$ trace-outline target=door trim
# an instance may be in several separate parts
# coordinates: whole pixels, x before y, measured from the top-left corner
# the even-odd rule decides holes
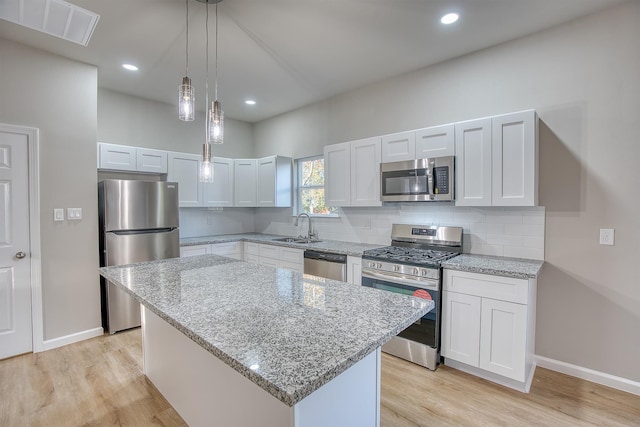
[[[41,254],[40,215],[39,161],[39,128],[34,128],[0,123],[0,131],[20,134],[28,137],[28,156],[29,222],[30,280],[31,296],[32,331],[32,352],[39,352],[44,350],[43,313],[41,275]]]

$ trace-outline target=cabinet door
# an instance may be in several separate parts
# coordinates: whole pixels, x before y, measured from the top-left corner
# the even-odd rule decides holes
[[[136,171],[137,164],[136,159],[136,148],[128,146],[103,143],[99,143],[99,168],[102,169],[126,171]]]
[[[449,156],[455,155],[454,127],[452,123],[447,125],[438,126],[417,130],[415,133],[415,158],[423,158]]]
[[[456,193],[455,202],[457,206],[491,206],[492,201],[491,196],[492,163],[491,154],[491,118],[455,123],[456,182]]]
[[[210,245],[205,245],[184,246],[180,248],[180,257],[187,257],[192,256],[203,255],[211,253],[210,250]]]
[[[351,197],[350,190],[350,184],[351,154],[349,142],[345,143],[335,144],[324,147],[325,185],[325,202],[327,206],[349,206]]]
[[[381,142],[379,137],[375,137],[351,142],[351,176],[350,180],[351,184],[351,206],[381,206],[380,193],[380,173],[381,151]]]
[[[167,173],[168,168],[167,161],[167,152],[153,149],[136,148],[136,171],[141,172],[155,173],[162,174]]]
[[[212,160],[214,175],[212,183],[203,183],[203,200],[204,206],[219,207],[226,207],[233,206],[233,196],[234,168],[233,159],[222,158],[213,156]]]
[[[171,152],[168,155],[168,171],[167,180],[171,182],[178,182],[179,207],[197,207],[203,205],[202,200],[201,184],[199,180],[199,166],[201,158],[199,155]]]
[[[538,202],[537,198],[538,188],[537,181],[538,159],[537,116],[534,110],[492,117],[492,185],[492,206],[536,206]]]
[[[476,367],[479,365],[480,333],[480,321],[481,301],[480,297],[445,291],[443,293],[442,316],[442,356]]]
[[[236,159],[234,162],[234,206],[245,207],[254,207],[257,205],[256,194],[256,159]]]
[[[351,284],[361,285],[361,274],[362,258],[354,256],[347,256],[347,282]]]
[[[411,131],[382,136],[381,141],[381,162],[390,162],[412,160],[415,158],[416,148],[416,133]]]
[[[276,155],[264,158],[258,159],[257,164],[257,207],[273,207],[277,204],[275,199],[276,191]]]
[[[210,253],[237,259],[242,259],[241,255],[242,253],[241,247],[243,243],[239,242],[223,242],[225,243],[210,244]]]
[[[485,298],[483,298],[481,310],[480,353],[479,368],[519,381],[525,381],[526,346],[527,332],[526,324],[527,306],[523,305]]]

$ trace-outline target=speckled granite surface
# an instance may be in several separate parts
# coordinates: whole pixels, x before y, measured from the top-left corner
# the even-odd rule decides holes
[[[180,239],[180,246],[190,246],[202,244],[220,243],[240,241],[246,241],[260,243],[264,243],[301,249],[311,249],[340,254],[355,256],[361,256],[364,250],[381,247],[388,245],[372,244],[367,244],[325,240],[315,243],[304,244],[274,241],[274,239],[292,236],[285,236],[257,233],[245,233],[243,234],[235,234],[212,236],[208,236],[185,238]]]
[[[292,406],[353,365],[421,317],[433,307],[433,302],[395,293],[351,285],[327,279],[307,278],[296,272],[247,263],[213,255],[203,255],[122,266],[100,268],[101,275],[118,285],[144,305],[222,361],[287,405]]]
[[[463,254],[450,259],[443,262],[443,267],[448,269],[472,272],[524,279],[537,277],[545,261],[524,259],[500,257],[477,255]]]

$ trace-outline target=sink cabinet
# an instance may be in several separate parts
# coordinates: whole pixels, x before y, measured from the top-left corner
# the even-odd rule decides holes
[[[284,268],[302,273],[304,269],[304,250],[301,249],[285,247],[276,245],[263,244],[251,242],[244,242],[245,252],[245,261],[247,262],[270,266],[278,268]]]
[[[519,279],[444,269],[442,315],[442,354],[445,358],[445,364],[518,390],[528,392],[535,369],[534,362],[536,279]]]

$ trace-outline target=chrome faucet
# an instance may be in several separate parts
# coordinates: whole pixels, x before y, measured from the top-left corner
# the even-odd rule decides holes
[[[299,220],[301,216],[306,216],[308,220],[308,234],[306,238],[310,240],[311,240],[315,237],[312,231],[311,217],[306,213],[305,212],[298,214],[293,225],[297,227],[299,223]]]

